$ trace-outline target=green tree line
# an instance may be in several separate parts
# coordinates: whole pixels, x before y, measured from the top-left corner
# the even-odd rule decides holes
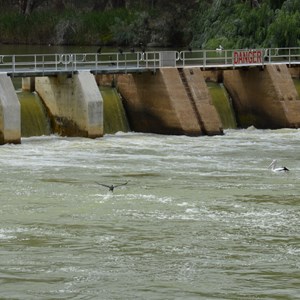
[[[214,49],[220,45],[226,48],[286,47],[300,47],[300,0],[294,0],[164,0],[24,0],[0,0],[0,43],[36,44],[97,45],[123,46],[128,47],[140,45],[167,47],[189,47],[207,49]]]

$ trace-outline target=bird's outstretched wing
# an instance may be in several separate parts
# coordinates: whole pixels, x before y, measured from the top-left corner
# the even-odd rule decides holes
[[[114,186],[115,188],[121,186],[128,184],[129,181],[126,182],[121,184],[119,184]]]
[[[111,187],[108,185],[96,182],[94,183],[97,183],[99,185],[109,188]]]

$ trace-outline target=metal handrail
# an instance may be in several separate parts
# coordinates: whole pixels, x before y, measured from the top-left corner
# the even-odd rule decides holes
[[[209,68],[234,68],[246,66],[262,66],[270,64],[284,64],[289,65],[296,64],[300,64],[300,48],[296,47],[292,48],[275,48],[253,49],[239,49],[211,50],[173,51],[174,56],[171,51],[158,51],[111,53],[68,53],[42,54],[0,55],[0,73],[8,73],[10,74],[21,73],[29,76],[33,73],[41,73],[46,74],[50,72],[75,72],[83,70],[87,70],[97,72],[118,72],[116,71],[128,72],[148,70],[155,70],[166,67],[199,67],[204,69]],[[164,64],[162,59],[167,59],[168,55],[161,55],[166,52],[170,53],[171,59]]]

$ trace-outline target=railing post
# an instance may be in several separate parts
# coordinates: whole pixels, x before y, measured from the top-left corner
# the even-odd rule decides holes
[[[181,51],[183,52],[180,52],[180,54],[182,62],[183,68],[185,65],[185,51]]]
[[[45,64],[44,66],[45,57],[46,56],[42,55],[42,69],[44,74],[45,70]]]
[[[13,68],[13,73],[15,73],[15,55],[12,56]]]
[[[100,54],[96,53],[95,56],[95,64],[96,74],[98,74],[98,55],[102,55],[99,53]]]
[[[153,56],[154,54],[153,61],[153,70],[155,73],[156,59],[156,52],[154,52]]]

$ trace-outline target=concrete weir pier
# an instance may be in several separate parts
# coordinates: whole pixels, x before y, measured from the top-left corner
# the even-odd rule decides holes
[[[194,68],[188,69],[162,68],[154,74],[151,73],[119,75],[117,79],[117,87],[124,99],[126,109],[132,130],[142,132],[148,132],[164,134],[182,134],[192,136],[222,134],[222,125],[216,110],[212,103],[211,98],[202,73],[200,69]]]
[[[20,104],[15,91],[14,87],[10,78],[5,74],[0,74],[0,144],[11,143],[17,144],[21,142],[21,132],[20,109]]]
[[[72,136],[94,138],[103,136],[103,100],[100,92],[93,75],[89,72],[78,72],[80,73],[69,76],[65,74],[61,74],[55,77],[37,77],[35,81],[35,89],[43,101],[49,113],[55,133],[65,136]]]
[[[286,65],[274,65],[272,66],[266,66],[263,70],[259,68],[232,70],[224,71],[223,77],[225,86],[229,92],[232,98],[235,111],[238,120],[239,126],[244,128],[252,125],[258,128],[266,129],[293,128],[300,128],[300,99],[294,84],[290,73]]]

